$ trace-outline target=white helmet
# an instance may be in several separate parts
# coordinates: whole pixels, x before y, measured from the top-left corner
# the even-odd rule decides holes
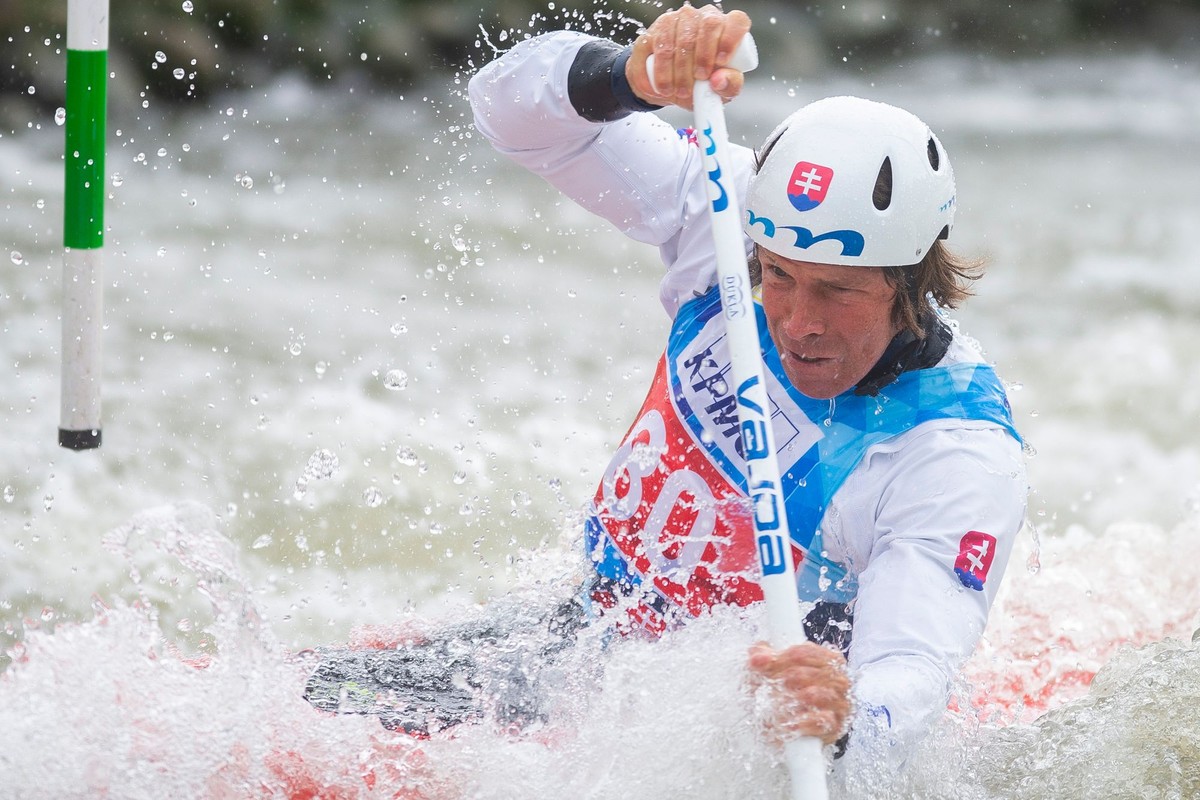
[[[793,113],[767,138],[758,172],[751,181],[746,208],[745,234],[765,249],[789,259],[825,264],[881,267],[911,265],[920,261],[936,239],[948,237],[955,213],[955,184],[949,161],[935,135],[914,114],[892,106],[853,97],[836,97],[819,100]],[[890,182],[892,190],[879,199],[874,197],[877,183]]]

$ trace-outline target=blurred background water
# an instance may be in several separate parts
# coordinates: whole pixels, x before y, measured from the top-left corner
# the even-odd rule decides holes
[[[365,796],[408,781],[429,797],[579,797],[626,793],[774,797],[782,785],[743,701],[738,668],[750,633],[721,617],[661,647],[620,649],[592,701],[566,715],[574,724],[530,743],[483,728],[417,750],[361,720],[320,718],[296,697],[304,672],[287,654],[357,636],[356,627],[459,619],[511,591],[553,596],[573,581],[580,512],[643,396],[668,325],[657,301],[658,259],[496,157],[473,131],[463,93],[472,69],[532,30],[568,24],[627,39],[656,13],[652,4],[456,6],[453,26],[426,4],[262,6],[195,2],[114,13],[113,95],[110,113],[103,448],[86,454],[57,449],[62,181],[61,28],[53,29],[57,5],[2,5],[7,70],[0,137],[0,634],[4,644],[0,765],[13,777],[0,796],[261,796],[298,796],[309,777],[330,796]],[[1193,4],[1146,4],[1125,12],[1104,3],[942,9],[900,2],[750,7],[767,61],[729,113],[733,136],[755,145],[792,106],[829,94],[854,93],[908,107],[937,129],[955,165],[961,205],[953,243],[990,259],[990,271],[958,318],[1011,384],[1017,423],[1030,444],[1031,518],[985,642],[969,667],[959,705],[906,775],[899,797],[1188,797],[1200,794],[1196,557],[1200,548],[1200,290],[1192,241],[1199,212],[1200,66],[1189,47]],[[71,757],[59,784],[40,784],[51,747]],[[387,56],[400,42],[440,68],[429,74]]]

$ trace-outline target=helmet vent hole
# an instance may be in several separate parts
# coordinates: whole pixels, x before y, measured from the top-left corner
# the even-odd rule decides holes
[[[880,168],[873,192],[873,204],[878,211],[885,211],[890,205],[892,197],[893,179],[890,157],[885,157]]]
[[[935,141],[932,137],[928,140],[927,149],[929,163],[935,172],[939,169],[940,163],[940,155]]]

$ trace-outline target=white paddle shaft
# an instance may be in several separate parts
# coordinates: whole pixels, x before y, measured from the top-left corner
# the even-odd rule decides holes
[[[754,506],[754,522],[761,572],[760,581],[766,606],[770,644],[778,650],[805,641],[795,581],[794,566],[766,388],[753,295],[745,253],[739,200],[733,192],[728,169],[729,146],[722,100],[705,81],[696,81],[693,92],[694,119],[708,180],[707,187],[718,275],[731,357],[731,372],[736,393],[740,432],[747,465],[747,489]],[[785,749],[793,800],[828,800],[824,757],[819,739],[807,737],[788,742]],[[748,32],[728,65],[745,73],[758,66],[757,48]],[[648,75],[653,76],[653,56],[647,62]]]

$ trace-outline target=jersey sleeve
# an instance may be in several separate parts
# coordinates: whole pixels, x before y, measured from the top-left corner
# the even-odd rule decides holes
[[[872,527],[860,556],[866,563],[860,574],[849,663],[854,682],[857,713],[852,728],[852,749],[894,762],[902,760],[945,709],[954,676],[973,651],[985,627],[989,611],[1025,517],[1027,485],[1020,443],[1004,431],[991,427],[943,429],[935,426],[899,438],[889,449],[869,453],[866,468],[853,477],[860,487],[848,486],[853,496],[863,486],[874,486],[875,507],[844,510],[846,524]]]
[[[471,80],[468,88],[476,128],[502,154],[541,177],[584,208],[605,219],[634,240],[656,246],[667,269],[660,288],[660,298],[672,318],[680,306],[715,284],[712,235],[708,220],[704,170],[699,147],[654,114],[639,112],[615,121],[599,123],[587,120],[573,108],[568,91],[569,72],[580,48],[595,38],[573,32],[557,32],[525,40],[479,71]],[[737,147],[733,180],[739,196],[744,197],[754,157],[748,148]],[[744,239],[748,254],[752,244]]]

